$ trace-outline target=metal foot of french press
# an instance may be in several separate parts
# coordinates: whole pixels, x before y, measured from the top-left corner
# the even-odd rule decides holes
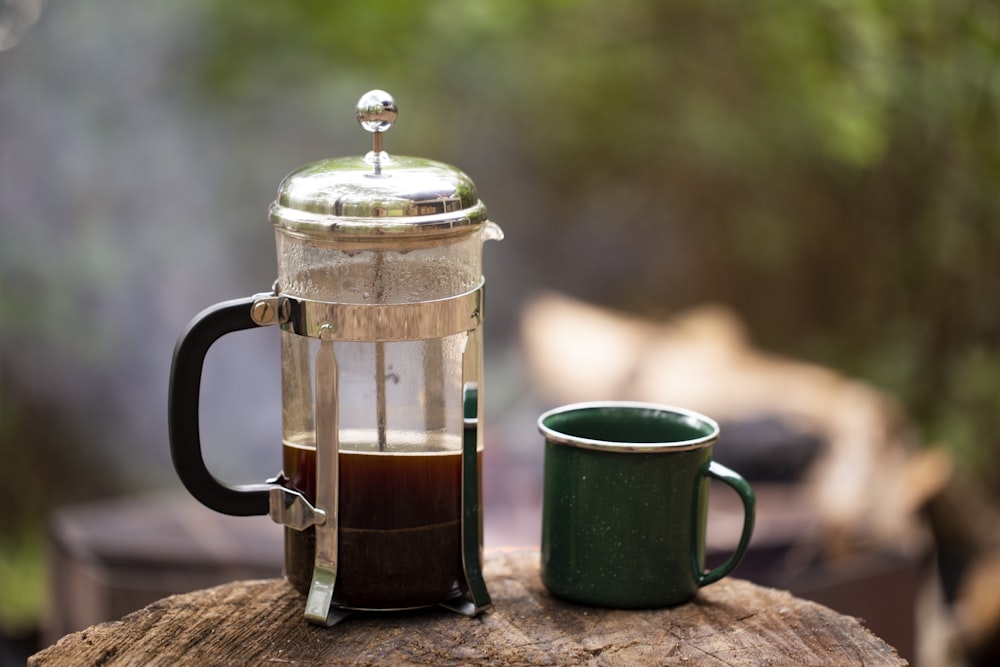
[[[311,504],[302,494],[283,485],[280,477],[269,481],[269,514],[274,521],[294,529],[301,531],[313,526],[321,526],[327,522],[327,513]],[[318,625],[329,627],[338,623],[349,615],[352,611],[332,606],[332,600],[336,579],[336,565],[335,561],[327,565],[318,565],[314,567],[312,582],[307,597],[305,612],[307,620]],[[325,531],[317,531],[321,534]]]
[[[482,573],[481,562],[482,535],[481,508],[478,462],[478,388],[475,382],[467,382],[463,389],[464,423],[462,461],[462,496],[461,541],[463,571],[465,575],[462,596],[444,600],[440,605],[465,616],[474,616],[490,608],[492,604]]]
[[[351,611],[333,606],[332,601],[336,578],[336,572],[322,567],[315,567],[311,586],[307,598],[305,609],[305,617],[311,623],[327,627],[335,625],[350,615]]]

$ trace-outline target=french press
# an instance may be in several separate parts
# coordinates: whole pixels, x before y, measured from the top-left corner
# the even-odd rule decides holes
[[[178,475],[190,493],[209,508],[231,515],[267,514],[285,526],[285,571],[290,583],[306,596],[305,615],[313,623],[332,625],[353,609],[394,610],[440,604],[472,616],[491,605],[482,575],[481,455],[483,444],[478,422],[482,401],[483,241],[502,238],[500,227],[489,221],[472,180],[454,167],[430,160],[390,155],[382,149],[382,134],[393,125],[398,112],[391,96],[376,89],[359,100],[356,119],[373,135],[373,149],[364,156],[330,159],[303,166],[285,177],[268,212],[276,235],[278,277],[271,292],[217,304],[197,315],[177,342],[172,366],[168,414],[172,458]],[[280,327],[283,473],[261,485],[229,486],[218,481],[207,468],[202,455],[198,424],[200,383],[204,358],[210,346],[225,333],[269,325]]]

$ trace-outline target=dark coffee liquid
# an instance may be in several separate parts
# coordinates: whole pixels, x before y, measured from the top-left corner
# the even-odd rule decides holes
[[[463,576],[461,553],[461,452],[392,453],[340,451],[339,458],[339,505],[338,562],[333,603],[346,607],[378,609],[417,607],[437,603],[458,592]],[[315,527],[302,532],[286,528],[286,568],[289,581],[303,594],[308,592],[313,572],[315,548]],[[283,446],[283,466],[289,484],[315,503],[316,459],[314,449],[294,446],[286,442]]]

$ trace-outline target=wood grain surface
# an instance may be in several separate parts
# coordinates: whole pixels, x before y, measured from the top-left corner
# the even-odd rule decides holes
[[[538,551],[488,552],[483,567],[494,604],[492,611],[471,620],[437,608],[405,613],[357,613],[329,630],[308,624],[302,617],[304,599],[281,579],[240,581],[196,592],[165,598],[119,620],[71,634],[29,659],[30,667],[162,665],[520,665],[906,665],[891,646],[868,631],[858,620],[784,592],[729,578],[702,589],[694,602],[668,609],[633,611],[600,609],[570,604],[550,596],[538,577]]]

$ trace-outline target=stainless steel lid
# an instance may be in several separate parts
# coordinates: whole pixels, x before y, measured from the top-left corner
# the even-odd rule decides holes
[[[372,90],[360,98],[356,111],[357,119],[366,130],[373,133],[373,150],[364,156],[328,159],[305,165],[285,177],[269,210],[269,219],[277,227],[293,235],[319,240],[390,239],[471,233],[487,222],[485,205],[479,200],[474,183],[467,175],[450,165],[426,159],[390,155],[382,150],[382,133],[390,129],[398,114],[394,99],[384,91]]]

